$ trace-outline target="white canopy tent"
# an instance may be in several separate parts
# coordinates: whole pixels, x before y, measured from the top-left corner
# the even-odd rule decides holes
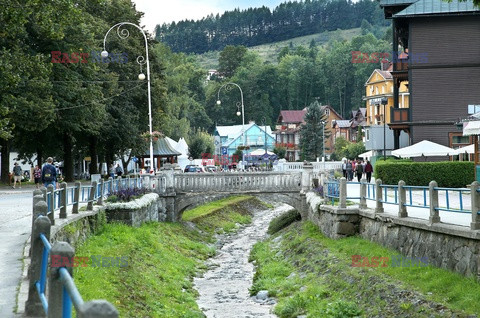
[[[464,123],[463,132],[463,136],[478,135],[480,135],[480,121],[476,120],[477,121],[469,121]]]
[[[249,155],[254,156],[260,156],[264,154],[265,154],[265,150],[263,149],[258,149],[256,150],[255,150],[251,152],[249,152]],[[267,151],[267,154],[269,155],[273,155],[276,153],[270,152],[272,151]]]
[[[456,150],[427,140],[424,140],[420,142],[407,147],[406,147],[392,151],[392,155],[403,158],[407,158],[425,156],[449,156],[456,155]]]

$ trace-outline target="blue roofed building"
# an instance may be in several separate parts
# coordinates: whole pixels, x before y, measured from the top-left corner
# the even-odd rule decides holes
[[[267,126],[258,125],[253,122],[245,125],[245,133],[242,138],[242,125],[224,126],[216,126],[214,135],[215,149],[215,155],[221,156],[224,155],[232,156],[236,152],[238,147],[242,147],[245,143],[249,148],[243,152],[246,154],[258,149],[265,149],[265,139],[266,141],[266,147],[268,151],[273,151],[275,143],[275,138],[272,133],[270,126],[266,125]]]

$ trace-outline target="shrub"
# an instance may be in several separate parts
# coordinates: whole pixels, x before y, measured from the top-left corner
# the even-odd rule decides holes
[[[120,189],[112,193],[106,200],[106,202],[112,202],[110,203],[121,202],[128,202],[136,199],[143,195],[151,192],[151,190],[146,188],[140,188],[134,187],[136,188]]]
[[[270,223],[267,232],[269,234],[273,234],[288,226],[294,222],[297,221],[301,220],[301,216],[299,212],[295,210],[291,210],[273,219]]]
[[[474,181],[474,162],[447,161],[441,162],[420,162],[398,161],[388,160],[386,161],[377,161],[375,167],[375,178],[380,178],[384,184],[396,185],[402,179],[407,185],[418,186],[428,186],[430,181],[435,180],[440,187],[448,187],[453,188],[464,187]]]
[[[314,187],[313,190],[316,194],[322,197],[324,196],[324,190],[323,186],[319,185],[318,187]]]

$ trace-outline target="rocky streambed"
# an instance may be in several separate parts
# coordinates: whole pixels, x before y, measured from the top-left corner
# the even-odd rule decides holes
[[[194,285],[199,294],[197,303],[206,316],[211,318],[252,317],[278,317],[270,312],[276,301],[263,292],[259,292],[256,296],[250,296],[249,289],[252,284],[254,272],[254,265],[248,262],[250,251],[255,243],[265,238],[270,221],[275,217],[291,209],[288,205],[281,205],[272,209],[257,211],[253,215],[251,224],[240,229],[234,234],[219,235],[217,243],[218,247],[216,256],[207,261],[208,271],[201,277],[194,278]]]

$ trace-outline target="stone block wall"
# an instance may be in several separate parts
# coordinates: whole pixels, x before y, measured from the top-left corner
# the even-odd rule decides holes
[[[124,223],[131,226],[137,227],[146,222],[153,221],[159,221],[165,218],[163,206],[164,206],[163,200],[155,193],[150,193],[145,195],[141,198],[127,203],[119,203],[107,204],[105,208],[107,220],[109,222],[116,221]]]
[[[307,203],[307,211],[302,212],[302,217],[314,222],[326,236],[335,239],[353,235],[358,235],[365,239],[378,243],[386,247],[394,249],[404,256],[417,259],[427,259],[431,265],[457,272],[463,275],[480,278],[480,231],[469,229],[471,228],[441,223],[429,224],[427,220],[405,217],[400,218],[396,216],[382,213],[376,213],[372,210],[354,208],[340,208],[326,205],[322,205],[322,200],[314,193],[307,193],[306,197]]]

